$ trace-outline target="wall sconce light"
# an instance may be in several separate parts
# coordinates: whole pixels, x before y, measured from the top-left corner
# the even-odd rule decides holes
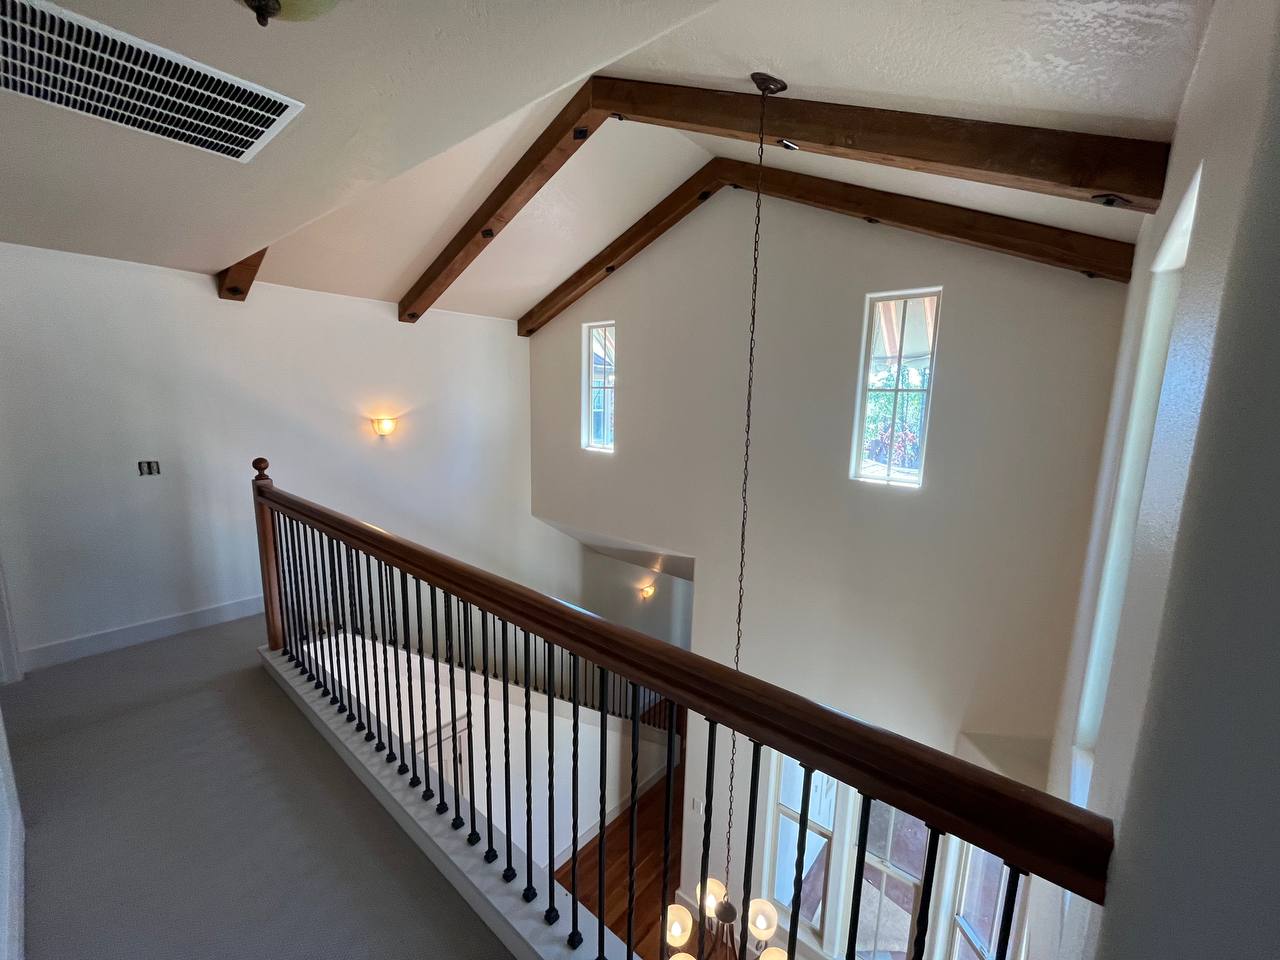
[[[652,598],[656,592],[656,582],[650,582],[650,583],[640,588],[639,595],[642,600],[648,600]]]
[[[380,418],[373,418],[371,422],[374,432],[380,437],[384,437],[388,436],[394,432],[398,423],[398,418],[390,417],[382,417]]]

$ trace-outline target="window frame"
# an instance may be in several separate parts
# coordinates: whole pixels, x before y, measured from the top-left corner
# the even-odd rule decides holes
[[[580,444],[583,450],[595,453],[612,453],[616,450],[617,352],[617,328],[614,320],[588,322],[582,325],[580,409]],[[592,358],[592,337],[594,331],[608,329],[613,331],[614,355],[613,370],[614,384],[593,388],[591,380]],[[613,415],[614,443],[607,446],[593,442],[592,425],[592,389],[604,390],[611,395]]]
[[[962,916],[970,862],[975,851],[981,851],[975,845],[962,841],[957,841],[960,847],[955,856],[954,874],[950,881],[945,907],[948,924],[947,936],[939,937],[936,945],[944,960],[955,960],[959,955],[959,944],[963,940],[977,957],[989,960],[994,957],[994,939],[990,950],[984,949],[978,941],[979,935]],[[1024,874],[1018,886],[1009,952],[1011,958],[1020,958],[1025,956],[1027,915],[1031,877]],[[1009,866],[1002,863],[993,926],[993,937],[998,935],[1000,917],[1004,908]]]
[[[854,410],[849,466],[849,479],[901,490],[923,490],[932,400],[936,380],[942,311],[942,285],[928,287],[868,294],[865,298],[862,329],[862,342]],[[930,373],[928,385],[924,390],[924,405],[921,421],[919,483],[893,479],[891,465],[887,465],[887,475],[883,478],[861,475],[860,470],[862,445],[868,396],[871,391],[869,383],[875,331],[876,304],[898,300],[922,299],[936,297],[934,326],[930,352]],[[905,390],[896,384],[892,390],[895,402],[893,418],[896,427],[897,400],[903,392],[922,392],[915,389]],[[904,331],[899,343],[898,376],[901,383],[902,348],[905,343],[905,313],[904,309]]]

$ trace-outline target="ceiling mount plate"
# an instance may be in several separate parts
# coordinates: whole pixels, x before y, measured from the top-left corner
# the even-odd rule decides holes
[[[782,80],[767,73],[761,72],[752,72],[750,76],[752,81],[762,94],[769,95],[781,93],[787,89],[787,84]]]

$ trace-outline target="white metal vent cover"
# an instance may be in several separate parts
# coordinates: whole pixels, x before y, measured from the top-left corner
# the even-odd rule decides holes
[[[302,103],[41,0],[0,0],[0,88],[247,163],[304,108]]]

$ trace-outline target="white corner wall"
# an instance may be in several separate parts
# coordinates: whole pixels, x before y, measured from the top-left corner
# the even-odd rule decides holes
[[[1241,239],[1241,224],[1248,207],[1245,193],[1262,148],[1269,97],[1273,97],[1280,51],[1280,7],[1272,0],[1219,0],[1214,6],[1178,119],[1165,190],[1166,203],[1142,227],[1126,311],[1126,327],[1138,334],[1151,296],[1151,270],[1179,200],[1201,168],[1198,205],[1174,314],[1171,340],[1134,539],[1132,555],[1089,789],[1088,807],[1117,821],[1119,860],[1129,825],[1124,816],[1135,759],[1144,736],[1144,721],[1170,585],[1193,456],[1231,262],[1261,242],[1255,237]],[[1075,898],[1041,901],[1038,951],[1067,958],[1093,956],[1105,911]],[[1065,796],[1088,647],[1091,608],[1085,607],[1076,637],[1055,740],[1051,783]],[[1104,530],[1111,506],[1102,498],[1095,525]],[[1222,889],[1199,870],[1189,873],[1202,888]],[[1100,532],[1090,550],[1097,557],[1106,547]],[[1146,880],[1131,876],[1126,879],[1147,891],[1153,887]]]
[[[258,283],[246,304],[220,301],[208,276],[0,243],[0,549],[17,646],[26,669],[249,612],[259,606],[261,591],[250,497],[251,459],[266,455],[277,485],[554,595],[578,599],[581,546],[530,516],[527,344],[508,321],[433,311],[415,325],[398,324],[393,305]],[[388,439],[374,437],[368,421],[373,415],[400,416],[399,430]],[[161,476],[138,477],[138,460],[159,460]]]
[[[1066,659],[1123,307],[1124,286],[779,201],[765,199],[743,668],[835,707],[950,751],[960,730],[1049,737]],[[553,523],[697,558],[692,649],[726,662],[733,654],[752,199],[747,191],[723,191],[532,338],[534,512]],[[848,469],[866,294],[931,286],[944,288],[925,488],[912,492],[849,480]],[[602,320],[617,323],[617,448],[611,456],[584,452],[579,445],[581,323]]]

